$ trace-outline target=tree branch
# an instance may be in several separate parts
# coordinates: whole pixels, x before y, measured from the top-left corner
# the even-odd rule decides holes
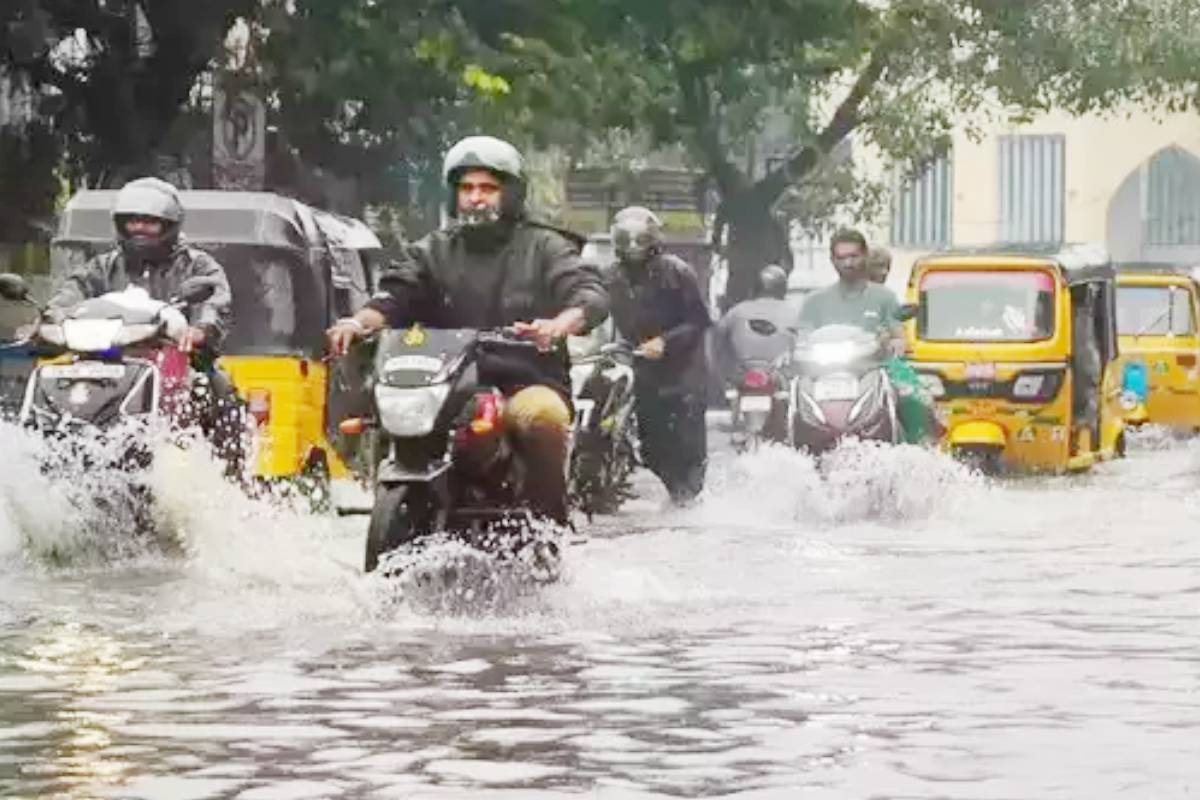
[[[850,91],[837,108],[827,124],[817,137],[815,144],[804,147],[794,154],[780,167],[767,174],[754,185],[753,189],[768,204],[774,202],[788,186],[817,166],[821,159],[862,123],[862,104],[884,73],[886,59],[880,48],[876,48],[867,64],[859,75]]]

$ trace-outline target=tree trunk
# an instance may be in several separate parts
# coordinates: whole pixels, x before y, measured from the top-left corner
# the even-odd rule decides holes
[[[791,259],[786,228],[772,215],[770,198],[752,188],[722,199],[720,215],[728,229],[728,241],[725,251],[729,271],[725,300],[726,307],[753,296],[759,271],[768,264],[778,264],[790,273]]]

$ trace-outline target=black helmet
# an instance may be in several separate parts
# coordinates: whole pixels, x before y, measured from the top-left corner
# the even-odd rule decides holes
[[[786,297],[788,285],[788,276],[781,266],[772,264],[765,267],[759,272],[758,280],[760,295],[782,299]]]
[[[457,196],[457,185],[462,174],[472,169],[481,169],[489,171],[499,177],[504,186],[500,210],[501,217],[511,219],[519,218],[524,212],[526,189],[526,178],[524,160],[520,152],[508,142],[491,136],[472,136],[460,140],[446,153],[443,163],[443,179],[449,190],[448,213],[453,219],[458,217]]]
[[[170,257],[176,246],[184,218],[184,211],[178,191],[174,186],[158,178],[146,177],[129,182],[118,191],[111,213],[118,241],[127,258],[136,263],[164,261]],[[163,232],[157,237],[130,237],[125,230],[125,222],[131,217],[145,217],[159,220],[163,225]]]

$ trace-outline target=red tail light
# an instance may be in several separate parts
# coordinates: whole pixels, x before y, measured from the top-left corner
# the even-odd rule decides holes
[[[250,389],[247,394],[247,410],[256,421],[259,426],[265,426],[270,422],[271,400],[270,391],[263,389]]]
[[[770,387],[771,381],[770,375],[766,371],[760,370],[749,370],[743,374],[742,384],[744,388],[755,390],[764,390]]]
[[[475,413],[469,424],[470,431],[477,435],[488,435],[499,428],[502,414],[502,398],[492,393],[480,393],[475,396]]]

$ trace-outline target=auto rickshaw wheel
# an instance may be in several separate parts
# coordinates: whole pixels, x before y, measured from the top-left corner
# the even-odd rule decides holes
[[[954,452],[956,458],[969,468],[990,477],[998,475],[1002,472],[1002,449],[989,445],[958,445]]]

